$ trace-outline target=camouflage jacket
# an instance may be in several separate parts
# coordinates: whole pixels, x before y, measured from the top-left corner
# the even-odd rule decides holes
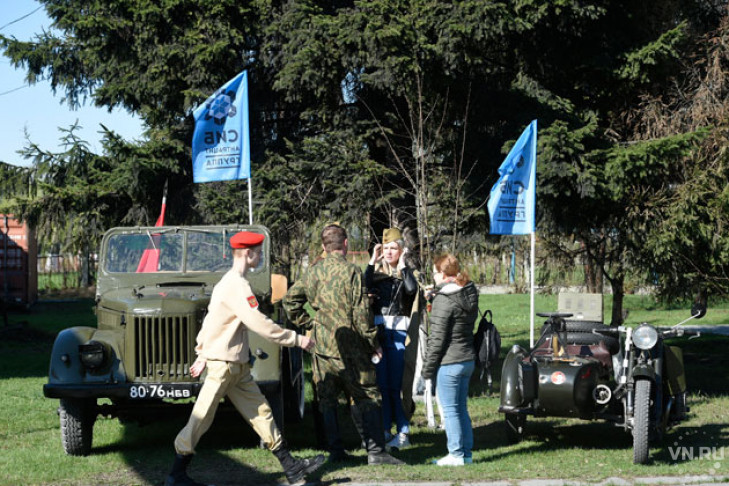
[[[368,298],[364,290],[361,271],[357,266],[348,263],[342,254],[327,254],[325,258],[310,267],[308,273],[290,288],[283,300],[283,305],[292,324],[307,329],[313,329],[312,336],[316,340],[315,354],[327,358],[362,360],[368,361],[374,350],[377,332],[373,324],[373,319]],[[304,307],[307,301],[315,313],[314,317],[310,316]]]

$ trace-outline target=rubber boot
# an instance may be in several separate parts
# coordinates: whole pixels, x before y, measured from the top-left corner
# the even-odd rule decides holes
[[[350,411],[351,415],[355,428],[360,436],[361,440],[361,448],[366,451],[367,449],[365,438],[364,428],[362,415],[358,408],[354,405],[350,405]]]
[[[196,482],[187,476],[186,470],[193,456],[192,454],[186,455],[176,454],[172,469],[165,482],[165,486],[207,486],[203,484]]]
[[[302,486],[306,484],[306,475],[314,472],[324,463],[325,459],[323,455],[318,455],[310,459],[297,459],[292,457],[285,443],[276,450],[272,451],[279,461],[283,469],[288,481],[291,486]]]
[[[352,406],[352,414],[358,414],[361,419],[363,433],[363,437],[368,455],[368,465],[404,465],[405,463],[387,453],[385,449],[385,441],[380,408],[375,406],[370,407],[365,411],[358,405]]]
[[[330,462],[341,462],[353,459],[350,455],[346,453],[341,436],[338,422],[337,409],[334,407],[325,407],[322,411],[322,418],[327,440],[327,448],[330,454],[329,459]]]

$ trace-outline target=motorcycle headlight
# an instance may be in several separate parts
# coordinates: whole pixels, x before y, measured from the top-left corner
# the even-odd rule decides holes
[[[97,341],[91,341],[86,344],[79,345],[79,354],[82,364],[86,367],[93,370],[99,368],[104,364],[106,356],[106,351],[104,345]]]
[[[637,347],[642,350],[648,350],[654,347],[658,339],[658,333],[655,328],[647,324],[643,324],[634,330],[632,336],[633,341],[636,346]]]

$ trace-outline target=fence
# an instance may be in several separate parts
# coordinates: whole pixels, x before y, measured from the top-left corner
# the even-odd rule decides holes
[[[499,254],[481,254],[476,252],[460,255],[461,262],[471,278],[477,285],[507,286],[518,292],[529,290],[529,267],[528,254],[524,252],[503,251]],[[37,264],[38,278],[38,292],[45,293],[59,290],[83,288],[83,257],[79,255],[46,254],[38,256]],[[585,274],[584,263],[580,257],[569,264],[540,256],[536,266],[536,285],[546,290],[553,288],[580,286],[585,285]],[[365,251],[348,251],[347,260],[363,268],[369,260],[370,254]],[[95,254],[88,258],[88,285],[95,284],[98,262]],[[304,272],[308,262],[308,258],[303,259]],[[626,290],[630,291],[630,286],[626,281]]]
[[[37,261],[38,283],[38,288],[40,293],[46,293],[60,290],[81,288],[84,287],[84,274],[83,269],[84,257],[76,255],[45,254],[47,255],[39,255]],[[88,285],[94,285],[97,273],[97,260],[96,255],[90,255],[88,259],[88,272],[87,279]]]
[[[480,286],[491,286],[508,287],[517,292],[527,292],[530,284],[530,274],[529,255],[527,251],[519,251],[505,250],[497,254],[476,251],[458,255],[461,265],[468,273],[472,281]],[[536,270],[536,285],[547,290],[551,288],[578,287],[585,285],[585,272],[583,258],[577,258],[570,264],[548,258],[544,255],[539,255],[537,261]],[[349,250],[345,260],[364,269],[370,258],[370,254],[366,251],[355,251]],[[304,256],[299,263],[298,272],[305,272],[309,264],[319,258],[318,254]],[[428,269],[423,269],[429,274]]]

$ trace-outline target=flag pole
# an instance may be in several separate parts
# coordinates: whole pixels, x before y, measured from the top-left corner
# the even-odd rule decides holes
[[[166,201],[168,189],[168,179],[166,179],[163,189],[163,194],[161,207],[160,214],[154,226],[164,226],[164,221],[166,209]]]
[[[248,188],[249,210],[249,225],[253,225],[252,201],[252,177],[248,177]]]
[[[531,284],[530,307],[530,348],[534,348],[534,338],[535,316],[535,246],[535,232],[531,231],[531,251],[530,255],[531,267]]]
[[[425,379],[425,390],[424,394],[427,422],[427,426],[432,429],[436,428],[433,403],[432,386],[432,379]]]
[[[535,278],[536,189],[536,173],[537,122],[535,118],[521,134],[498,169],[499,178],[492,188],[488,204],[488,209],[490,220],[490,234],[522,235],[531,234],[530,295],[530,346],[534,346],[534,326],[535,314],[534,310]]]

